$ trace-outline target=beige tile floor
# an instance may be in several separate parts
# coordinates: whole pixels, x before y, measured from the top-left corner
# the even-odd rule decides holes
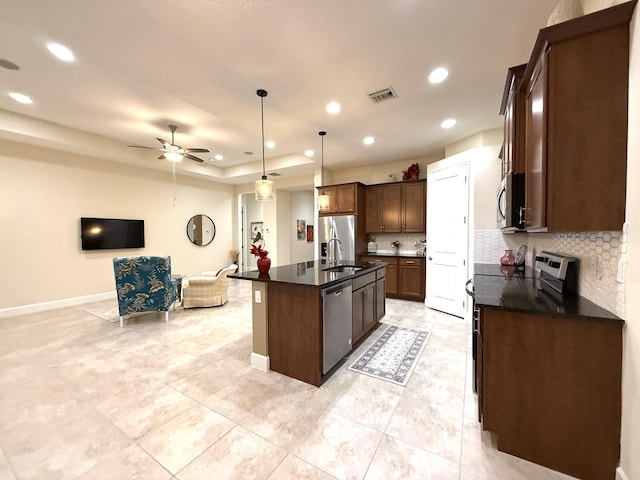
[[[566,479],[571,478],[497,451],[492,436],[482,431],[476,419],[476,398],[471,389],[470,328],[466,321],[430,310],[420,303],[388,300],[385,323],[431,330],[432,335],[406,388],[346,370],[347,363],[319,389],[273,372],[264,373],[248,366],[251,349],[250,282],[232,281],[228,302],[224,307],[172,311],[168,325],[156,314],[135,317],[122,328],[90,312],[113,312],[112,302],[102,302],[0,320],[0,479],[223,479],[316,480],[345,479],[385,480],[396,479]],[[380,333],[380,329],[352,355],[352,361]]]

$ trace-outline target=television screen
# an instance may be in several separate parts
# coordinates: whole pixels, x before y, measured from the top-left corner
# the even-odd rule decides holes
[[[81,232],[82,250],[112,249],[143,248],[145,245],[144,230],[144,220],[109,219],[103,218],[89,218],[81,217]]]

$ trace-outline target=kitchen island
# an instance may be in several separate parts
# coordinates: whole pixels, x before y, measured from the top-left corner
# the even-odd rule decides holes
[[[385,263],[363,264],[344,262],[330,266],[325,261],[315,260],[270,268],[268,273],[262,274],[255,270],[236,273],[228,277],[252,281],[253,349],[251,360],[252,366],[265,370],[270,369],[316,386],[320,385],[340,366],[340,360],[374,331],[385,311]]]

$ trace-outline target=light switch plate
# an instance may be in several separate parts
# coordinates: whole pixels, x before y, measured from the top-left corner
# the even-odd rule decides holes
[[[254,297],[255,303],[261,304],[261,291],[256,289]]]

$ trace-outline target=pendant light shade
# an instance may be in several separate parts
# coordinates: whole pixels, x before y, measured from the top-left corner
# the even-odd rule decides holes
[[[261,129],[262,151],[262,175],[261,179],[255,182],[255,200],[260,201],[272,200],[274,197],[274,190],[273,181],[267,179],[265,167],[265,155],[264,124],[264,118],[263,99],[267,96],[268,92],[260,88],[256,93],[260,97],[261,113]]]
[[[329,196],[325,194],[324,188],[319,189],[318,202],[318,207],[319,211],[330,211],[330,200]],[[318,133],[320,135],[321,139],[321,187],[324,187],[324,166],[323,162],[324,156],[324,137],[326,134],[325,130]]]

